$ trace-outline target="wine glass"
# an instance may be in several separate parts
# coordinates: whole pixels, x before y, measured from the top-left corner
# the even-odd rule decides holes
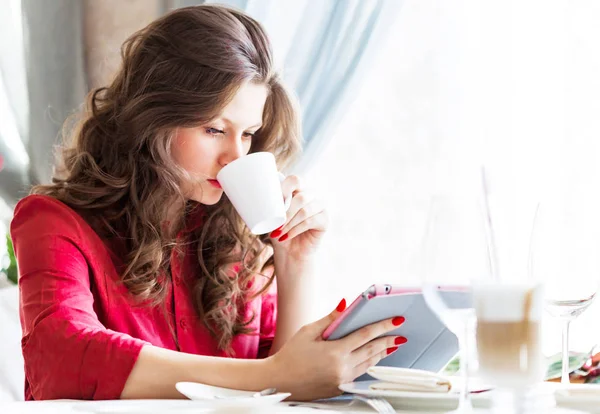
[[[451,413],[467,413],[473,410],[468,389],[469,363],[471,351],[468,347],[475,325],[475,316],[471,294],[471,289],[474,282],[489,279],[491,275],[490,259],[487,247],[483,210],[477,198],[465,196],[434,196],[431,200],[429,213],[422,251],[421,275],[423,292],[426,303],[447,327],[458,338],[460,369],[462,376],[458,408]]]
[[[600,223],[597,203],[585,197],[570,196],[547,198],[539,203],[536,211],[531,238],[529,265],[529,271],[532,278],[543,283],[545,287],[545,307],[547,312],[562,323],[562,369],[561,382],[569,385],[569,340],[570,324],[590,306],[594,300],[599,287],[600,267]]]

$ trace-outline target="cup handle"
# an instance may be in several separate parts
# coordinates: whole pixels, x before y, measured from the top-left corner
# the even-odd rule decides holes
[[[289,209],[291,204],[292,198],[293,197],[289,197],[286,199],[284,199],[284,206],[286,213]],[[278,172],[280,182],[282,182],[285,180],[286,176],[280,172]]]

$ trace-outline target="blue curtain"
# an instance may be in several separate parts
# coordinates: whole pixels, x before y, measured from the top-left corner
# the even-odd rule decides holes
[[[262,23],[273,41],[276,58],[281,58],[280,65],[286,83],[297,93],[303,115],[304,155],[293,171],[304,173],[313,165],[335,131],[341,117],[351,104],[356,95],[361,81],[368,73],[381,43],[392,25],[396,23],[403,0],[298,0],[292,1],[270,0],[210,0],[206,3],[222,3],[242,9]]]

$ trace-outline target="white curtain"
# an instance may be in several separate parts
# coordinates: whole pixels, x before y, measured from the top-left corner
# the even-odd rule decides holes
[[[355,98],[363,80],[368,74],[377,55],[392,26],[397,20],[403,0],[323,0],[319,1],[301,0],[289,1],[267,0],[211,0],[206,3],[224,3],[244,10],[263,24],[271,38],[278,63],[286,82],[298,95],[303,115],[304,155],[294,170],[303,173],[308,171],[323,151],[335,131],[340,120]]]

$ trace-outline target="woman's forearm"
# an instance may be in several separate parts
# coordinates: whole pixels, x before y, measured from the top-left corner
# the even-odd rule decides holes
[[[276,334],[270,351],[270,355],[276,353],[301,327],[309,322],[309,312],[310,296],[312,291],[314,268],[314,260],[310,260],[298,261],[288,258],[283,255],[279,256],[275,251],[275,273],[277,276],[277,323]]]
[[[277,371],[274,366],[274,361],[268,358],[255,360],[202,356],[183,353],[147,345],[142,348],[137,361],[127,380],[121,395],[122,399],[174,399],[183,397],[175,388],[176,383],[182,381],[197,382],[216,386],[253,391],[278,386]]]
[[[279,377],[279,371],[275,366],[275,361],[273,357],[255,360],[201,356],[168,350],[148,345],[143,347],[122,392],[121,397],[125,399],[164,398],[184,398],[175,388],[176,382],[189,381],[242,390],[259,390],[272,387],[281,388],[286,379]],[[314,265],[313,260],[297,261],[275,255],[275,271],[277,275],[278,303],[277,329],[270,355],[274,354],[307,322]]]

